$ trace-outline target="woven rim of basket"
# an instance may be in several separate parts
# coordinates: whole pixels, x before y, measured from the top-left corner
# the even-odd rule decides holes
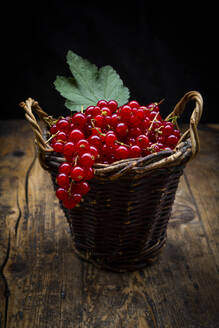
[[[179,165],[190,160],[196,156],[200,149],[199,137],[198,136],[197,127],[203,111],[203,100],[201,94],[196,91],[190,91],[184,95],[176,105],[173,110],[164,120],[168,120],[175,116],[179,118],[185,109],[186,104],[191,101],[195,101],[195,106],[191,115],[190,120],[189,129],[183,134],[174,150],[166,151],[150,154],[145,157],[128,159],[117,161],[111,164],[103,164],[97,163],[94,165],[95,175],[96,178],[106,178],[113,180],[127,173],[132,173],[141,175],[155,169]],[[35,136],[35,141],[37,145],[39,158],[42,167],[49,170],[51,165],[55,170],[65,159],[53,151],[46,141],[45,135],[32,111],[34,111],[41,121],[43,121],[49,128],[54,122],[53,117],[48,115],[39,105],[38,102],[29,97],[26,101],[19,104],[25,111],[25,116],[28,122],[30,123]],[[48,164],[48,157],[49,159],[49,167]]]

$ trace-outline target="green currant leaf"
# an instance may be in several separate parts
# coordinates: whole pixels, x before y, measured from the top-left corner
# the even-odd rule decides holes
[[[103,99],[107,100],[108,101],[112,99],[117,100],[119,106],[122,105],[128,101],[129,97],[129,92],[128,88],[123,86],[123,83],[121,79],[117,73],[111,66],[107,65],[99,69],[99,74],[97,82],[97,89],[99,89],[99,93]]]
[[[72,111],[80,111],[82,106],[86,108],[91,105],[96,105],[97,101],[101,99],[110,100],[114,99],[121,105],[129,101],[129,92],[128,88],[124,87],[123,83],[116,71],[109,65],[103,67],[98,70],[97,66],[84,59],[71,51],[68,51],[67,56],[67,62],[73,77],[69,77],[57,76],[54,84],[56,88],[65,99],[65,106]]]

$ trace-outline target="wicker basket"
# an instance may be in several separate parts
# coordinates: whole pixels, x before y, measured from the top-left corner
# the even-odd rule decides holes
[[[184,110],[187,101],[195,101],[195,107],[190,119],[190,127],[182,136],[175,150],[171,151],[164,151],[149,155],[143,158],[122,160],[109,165],[103,164],[95,164],[95,176],[90,182],[91,189],[79,207],[69,210],[62,207],[70,227],[75,252],[79,257],[91,262],[100,267],[121,272],[139,269],[155,260],[165,242],[167,226],[180,177],[187,162],[193,158],[199,150],[199,140],[197,130],[197,126],[202,113],[203,103],[201,95],[194,90],[185,94],[183,98],[179,101],[167,119],[177,115],[179,117]],[[26,112],[25,116],[30,123],[35,135],[39,158],[42,167],[50,172],[55,187],[56,189],[56,175],[58,171],[58,167],[65,159],[58,154],[53,152],[52,148],[46,143],[47,135],[47,129],[42,130],[32,112],[33,109],[42,121],[49,123],[53,118],[47,115],[33,99],[29,98],[26,102],[20,104]]]

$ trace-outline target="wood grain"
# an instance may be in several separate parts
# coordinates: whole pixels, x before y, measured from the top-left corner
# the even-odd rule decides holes
[[[201,143],[201,152],[195,160],[188,164],[179,186],[171,220],[169,224],[167,242],[157,262],[147,268],[131,273],[119,274],[96,269],[93,265],[81,261],[74,255],[68,226],[55,197],[49,174],[42,170],[35,155],[32,133],[28,124],[23,121],[9,121],[1,123],[0,152],[0,167],[1,171],[0,186],[0,205],[1,209],[0,228],[0,327],[19,328],[34,327],[111,328],[182,327],[215,328],[219,326],[218,235],[219,228],[218,217],[219,212],[218,205],[218,158],[219,154],[218,147],[219,129],[203,127],[200,131]]]

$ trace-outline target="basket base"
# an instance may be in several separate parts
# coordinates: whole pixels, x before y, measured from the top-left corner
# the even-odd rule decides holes
[[[110,261],[106,256],[102,256],[95,254],[92,252],[88,252],[83,250],[75,245],[73,240],[73,247],[76,255],[81,259],[90,263],[91,263],[100,269],[116,272],[127,272],[136,271],[150,265],[156,261],[160,253],[162,248],[165,244],[167,238],[164,238],[151,247],[137,258],[131,259],[124,259],[122,262],[121,259],[117,260]]]

